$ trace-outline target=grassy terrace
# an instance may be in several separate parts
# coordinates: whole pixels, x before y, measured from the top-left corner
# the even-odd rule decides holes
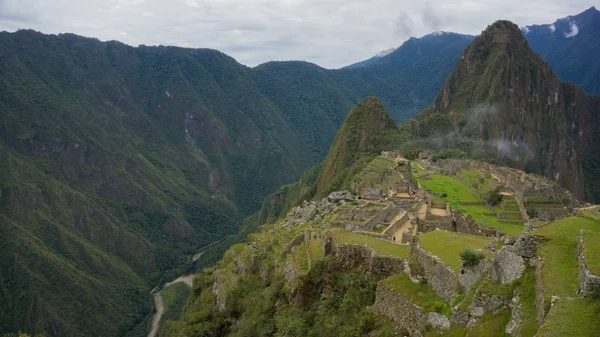
[[[312,261],[317,260],[324,258],[323,250],[321,246],[323,240],[317,239],[313,240],[308,241],[308,246]]]
[[[591,337],[600,335],[600,321],[598,318],[598,313],[600,310],[600,305],[596,299],[590,299],[576,298],[572,300],[559,300],[552,308],[546,317],[545,323],[540,330],[537,336],[544,337],[561,337],[566,336]]]
[[[370,184],[372,184],[384,189],[392,185],[400,182],[401,178],[399,174],[395,172],[386,177],[385,182],[383,184],[381,180],[385,172],[389,171],[393,171],[394,160],[388,157],[378,156],[369,163],[358,175],[355,180],[359,181],[363,184],[367,182]]]
[[[457,207],[459,201],[466,202],[477,202],[481,201],[478,197],[473,194],[471,188],[453,177],[435,174],[430,174],[427,179],[421,179],[417,178],[420,184],[427,189],[441,194],[445,193],[449,196],[444,200],[442,198],[436,197],[440,201],[447,201],[451,203],[452,207]]]
[[[586,257],[586,263],[591,272],[596,275],[600,275],[600,232],[588,231],[583,231],[584,245],[584,253]]]
[[[544,261],[543,272],[543,283],[547,302],[553,294],[563,298],[570,297],[575,300],[560,300],[550,311],[541,332],[540,336],[600,336],[600,322],[597,318],[600,307],[598,301],[577,298],[577,291],[579,282],[578,277],[577,242],[580,229],[586,230],[591,237],[596,237],[600,230],[600,222],[594,219],[585,217],[570,217],[555,221],[537,231],[536,234],[544,237],[548,240],[540,245],[539,252]]]
[[[484,250],[485,246],[492,242],[491,238],[487,238],[478,236],[464,234],[439,230],[423,234],[419,237],[421,242],[421,247],[436,256],[437,256],[449,266],[458,272],[461,262],[458,254],[465,248],[469,247],[482,250],[486,256],[491,256],[491,253]]]
[[[447,315],[451,314],[451,307],[441,298],[424,282],[416,284],[404,273],[400,273],[383,280],[381,282],[386,285],[392,290],[399,293],[411,302],[421,307],[426,312],[440,312]]]
[[[387,255],[404,258],[408,258],[408,247],[406,246],[393,243],[383,240],[347,231],[334,231],[330,233],[335,238],[338,243],[345,244],[355,244],[366,245],[375,250],[378,254]]]
[[[418,179],[426,173],[419,167],[417,178],[420,184],[428,190],[441,194],[446,193],[448,198],[436,197],[436,201],[445,202],[449,202],[452,208],[461,210],[464,213],[470,214],[478,222],[484,221],[490,226],[496,227],[501,231],[505,233],[512,234],[520,233],[523,229],[523,225],[519,219],[510,219],[500,220],[494,215],[485,215],[487,214],[496,213],[482,205],[461,205],[460,202],[480,202],[481,200],[472,193],[472,188],[455,178],[448,176],[433,174],[429,175],[426,179]],[[515,224],[505,223],[501,223],[505,221],[515,222]],[[511,213],[511,211],[502,210],[503,213]],[[512,212],[520,213],[517,210]]]
[[[306,252],[306,248],[305,243],[292,247],[292,253],[295,261],[301,272],[304,273],[308,272],[309,268],[307,255]]]

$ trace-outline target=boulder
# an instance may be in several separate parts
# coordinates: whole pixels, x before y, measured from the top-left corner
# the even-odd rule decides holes
[[[497,281],[506,284],[511,283],[512,281],[521,277],[525,269],[524,259],[513,251],[510,246],[504,246],[496,255],[492,267],[492,278]]]
[[[514,236],[509,236],[504,240],[504,244],[506,245],[510,245],[511,246],[515,244],[516,242],[516,240]]]
[[[344,190],[345,191],[336,191],[331,193],[327,198],[329,202],[336,203],[340,201],[350,200],[354,200],[354,196],[348,191]]]
[[[374,200],[378,200],[382,198],[383,194],[383,192],[381,188],[366,188],[363,193],[362,198],[365,199]]]
[[[450,320],[445,316],[442,314],[436,312],[432,312],[427,314],[427,322],[432,328],[437,329],[444,330],[448,330],[451,326]]]

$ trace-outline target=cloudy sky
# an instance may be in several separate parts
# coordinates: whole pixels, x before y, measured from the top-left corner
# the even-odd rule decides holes
[[[423,2],[412,0],[0,0],[0,30],[34,29],[47,33],[70,32],[103,40],[117,40],[136,46],[140,44],[211,48],[225,52],[244,64],[252,66],[271,60],[306,60],[328,68],[337,68],[369,57],[381,50],[397,46],[411,36],[420,36],[439,30],[473,34],[478,34],[489,24],[498,19],[507,19],[521,25],[552,23],[558,18],[576,14],[598,3],[593,1],[558,0],[431,0]]]

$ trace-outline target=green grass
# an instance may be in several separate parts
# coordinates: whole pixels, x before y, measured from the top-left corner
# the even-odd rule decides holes
[[[488,226],[496,227],[502,232],[509,234],[517,234],[523,231],[524,226],[521,224],[518,225],[514,224],[505,224],[498,222],[502,220],[494,216],[484,215],[487,213],[493,213],[494,211],[490,210],[482,205],[460,205],[455,208],[461,210],[461,212],[471,214],[471,215],[475,221],[479,222],[483,221],[487,223]],[[503,219],[508,220],[513,221],[513,219]],[[519,221],[519,219],[514,219],[515,221]]]
[[[586,264],[588,268],[592,273],[596,275],[600,275],[600,232],[586,231],[583,232],[584,245],[585,249],[584,253],[586,257]]]
[[[600,335],[600,319],[597,318],[600,313],[600,304],[598,300],[577,298],[572,300],[559,300],[551,309],[546,317],[544,325],[540,329],[538,336],[543,337],[559,337],[566,336],[589,337]]]
[[[165,288],[160,291],[163,300],[164,310],[162,318],[161,316],[160,326],[164,326],[165,322],[175,320],[179,318],[186,303],[187,299],[191,293],[191,288],[184,283],[177,283]]]
[[[408,258],[408,247],[406,246],[397,244],[387,241],[347,231],[335,231],[330,234],[335,238],[338,243],[345,244],[355,244],[366,245],[375,250],[378,254],[387,255],[404,258]]]
[[[190,291],[190,287],[181,281],[180,283],[176,283],[161,290],[160,293],[163,299],[163,303],[164,305],[165,311],[175,304],[177,297],[184,293],[186,298]]]
[[[457,201],[470,202],[474,202],[481,201],[478,197],[473,194],[471,188],[453,177],[435,174],[431,174],[428,179],[418,179],[420,184],[427,189],[440,194],[446,193],[449,196],[444,200],[440,198],[436,198],[437,201],[447,201],[451,203],[452,207],[458,207]]]
[[[306,248],[305,243],[292,247],[292,252],[294,259],[294,260],[302,273],[304,273],[308,272],[309,268],[307,256],[306,252]]]
[[[580,229],[588,230],[596,232],[600,232],[600,222],[581,217],[570,217],[555,221],[544,227],[539,229],[536,234],[544,237],[549,240],[541,244],[538,249],[539,253],[544,260],[543,275],[543,282],[546,296],[549,297],[553,295],[564,297],[575,297],[579,285],[578,272],[577,243]]]
[[[309,250],[310,252],[311,258],[313,261],[316,260],[323,259],[324,255],[323,250],[321,246],[322,242],[323,241],[319,239],[316,239],[308,241]]]
[[[451,313],[451,307],[440,297],[424,282],[416,284],[404,273],[401,273],[380,281],[388,286],[392,290],[399,293],[411,302],[421,307],[426,312],[439,312],[448,315]]]
[[[490,226],[498,228],[502,232],[509,234],[517,234],[523,231],[523,225],[509,224],[500,223],[498,217],[486,215],[486,213],[494,213],[494,211],[488,209],[482,205],[461,205],[460,202],[478,202],[482,200],[473,194],[471,187],[452,177],[442,175],[432,174],[426,179],[417,179],[422,186],[431,191],[441,194],[445,193],[449,196],[445,198],[436,197],[436,201],[449,202],[452,208],[461,210],[464,213],[471,214],[474,220],[478,222],[484,221]]]
[[[459,255],[464,248],[470,247],[476,249],[480,249],[487,257],[492,255],[483,248],[493,240],[484,237],[445,231],[441,230],[429,232],[420,236],[421,246],[423,248],[432,254],[437,256],[449,266],[455,270],[459,270],[461,263]]]
[[[520,329],[520,336],[525,337],[533,337],[537,331],[536,303],[535,280],[535,269],[528,267],[522,277],[517,282],[517,288],[519,296],[519,300],[522,310],[522,316],[523,320]]]
[[[498,313],[487,313],[471,328],[466,336],[469,337],[502,337],[507,336],[504,331],[506,325],[509,321],[511,316],[511,312],[508,308]]]

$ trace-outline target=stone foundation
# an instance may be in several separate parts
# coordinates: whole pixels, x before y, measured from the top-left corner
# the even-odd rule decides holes
[[[449,304],[460,288],[460,284],[456,273],[441,260],[437,257],[430,254],[413,242],[410,246],[409,255],[409,259],[415,259],[423,268],[425,277],[429,286],[433,290]]]
[[[427,316],[420,307],[414,304],[396,292],[390,289],[384,284],[380,282],[377,286],[375,302],[371,308],[376,313],[387,317],[391,320],[412,333],[423,329],[427,323]]]

